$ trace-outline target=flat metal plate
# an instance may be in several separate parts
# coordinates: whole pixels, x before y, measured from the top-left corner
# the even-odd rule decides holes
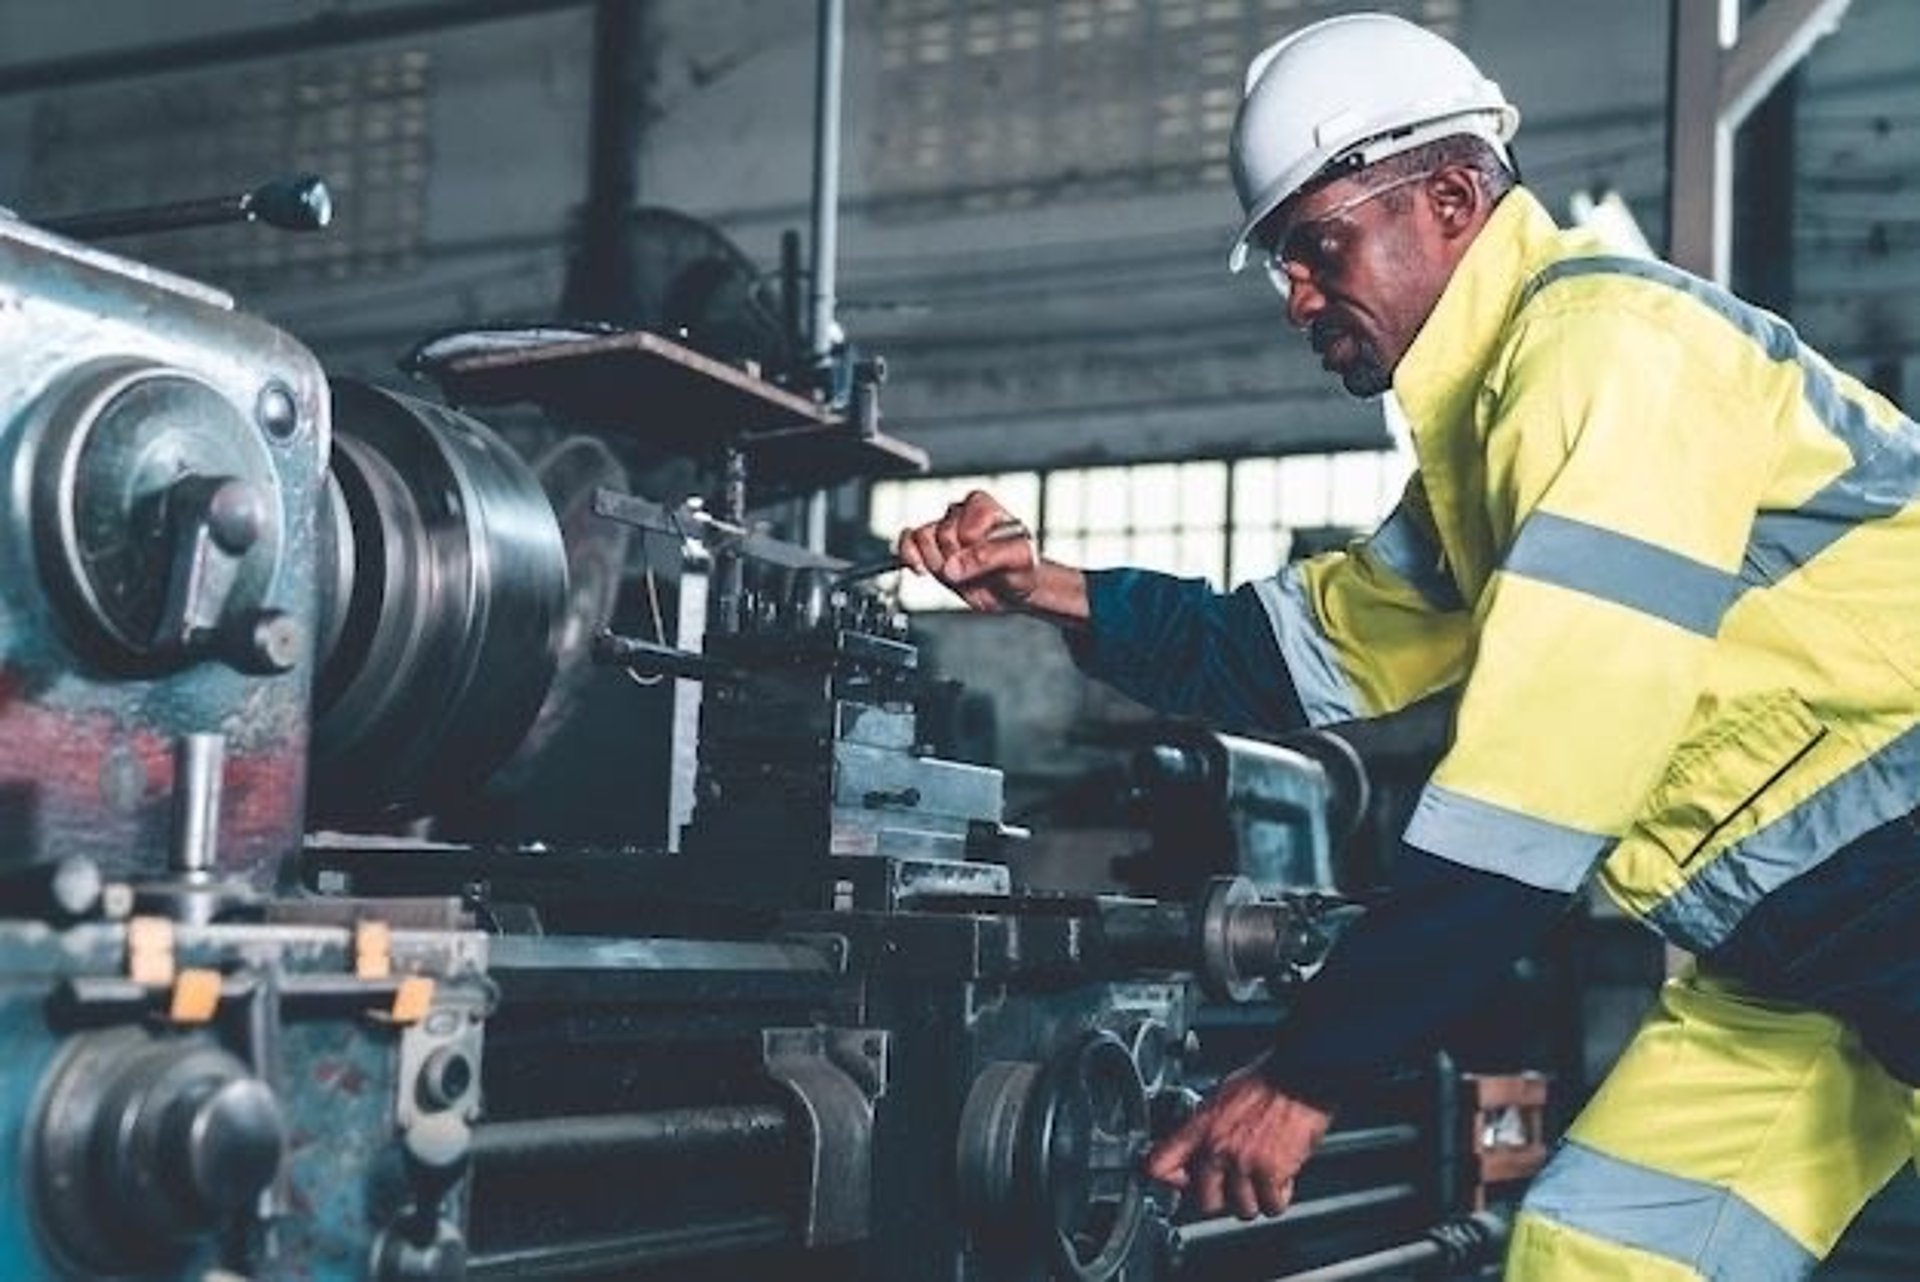
[[[757,500],[855,479],[925,472],[928,456],[917,447],[885,435],[863,436],[821,403],[652,333],[639,330],[475,352],[443,363],[432,372],[447,397],[469,407],[528,402],[578,424],[630,436],[664,451],[708,455],[731,443],[744,447]]]

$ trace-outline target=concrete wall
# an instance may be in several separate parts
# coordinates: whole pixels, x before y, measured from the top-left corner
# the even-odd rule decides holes
[[[1380,441],[1378,413],[1332,391],[1258,279],[1230,279],[1220,268],[1236,210],[1222,181],[1151,185],[1144,195],[1046,193],[1016,208],[984,209],[875,187],[887,130],[904,109],[883,66],[887,37],[919,12],[907,0],[849,0],[841,318],[856,340],[889,356],[895,377],[885,396],[891,429],[929,447],[943,471],[1135,457],[1272,451]],[[339,369],[385,374],[411,340],[442,325],[552,314],[561,288],[570,229],[586,187],[591,6],[529,0],[529,13],[310,55],[0,95],[0,204],[53,213],[32,185],[48,106],[265,73],[402,49],[429,56],[429,144],[418,252],[399,268],[315,279],[247,280],[247,302],[304,335]],[[1859,0],[1808,65],[1799,142],[1796,321],[1853,368],[1915,382],[1920,230],[1905,201],[1920,162],[1920,8],[1900,0]],[[803,0],[649,0],[644,9],[654,60],[639,198],[711,218],[769,267],[782,229],[806,227],[810,180],[815,6]],[[1464,43],[1526,111],[1519,152],[1529,180],[1558,209],[1577,186],[1617,185],[1658,241],[1663,199],[1667,0],[1465,0],[1431,7],[1459,22]],[[339,4],[312,0],[16,1],[0,8],[0,73],[57,58],[158,46],[305,20],[406,10],[410,0]],[[222,150],[185,151],[154,200],[244,184],[264,175],[221,171]],[[1157,13],[1182,0],[1099,0],[1108,9]],[[82,134],[59,142],[81,157],[100,144]],[[1250,19],[1236,64],[1266,33]],[[246,106],[209,105],[229,128]],[[1184,67],[1160,68],[1163,86],[1182,83]],[[1195,67],[1196,86],[1221,74]]]
[[[566,240],[586,183],[591,8],[549,2],[500,20],[453,22],[436,30],[282,56],[225,60],[156,74],[86,78],[69,88],[0,94],[0,203],[24,213],[54,215],[119,203],[173,200],[239,190],[282,172],[315,166],[347,194],[330,238],[353,234],[354,181],[370,186],[380,175],[331,171],[314,157],[359,157],[376,148],[377,121],[348,119],[343,145],[310,133],[277,149],[248,134],[249,122],[271,129],[285,122],[256,112],[237,88],[278,81],[294,92],[384,57],[424,54],[426,122],[417,250],[393,266],[353,267],[337,275],[296,270],[306,247],[272,248],[296,262],[279,280],[256,272],[207,276],[240,292],[242,306],[269,316],[317,348],[333,370],[394,379],[393,361],[423,334],[451,325],[502,317],[547,317],[555,312],[564,272]],[[125,0],[73,5],[60,0],[14,0],[0,8],[0,77],[53,60],[127,51],[148,51],[323,19],[345,8],[352,17],[419,9],[405,0],[346,6],[314,0],[170,0],[164,5]],[[68,136],[52,154],[43,131],[63,117],[80,121],[130,117],[149,145],[180,148],[167,172],[145,174],[137,192],[108,172],[89,176],[90,152],[141,146],[140,139]],[[242,259],[283,234],[255,227],[115,244],[152,260],[203,271],[209,244]],[[183,146],[175,133],[201,130],[138,117],[147,102],[204,119],[204,136]]]

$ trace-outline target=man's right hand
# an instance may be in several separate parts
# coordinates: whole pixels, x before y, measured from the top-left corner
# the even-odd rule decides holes
[[[899,536],[896,549],[903,563],[913,571],[932,575],[953,590],[974,610],[991,613],[1021,612],[1041,615],[1063,623],[1083,623],[1088,616],[1084,577],[1079,570],[1041,559],[1033,538],[1010,512],[991,496],[978,489],[952,505],[939,520],[905,530]]]

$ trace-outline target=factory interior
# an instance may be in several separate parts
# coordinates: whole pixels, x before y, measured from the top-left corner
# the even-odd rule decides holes
[[[0,1282],[411,1282],[520,1278],[738,1282],[1328,1282],[1343,1279],[1920,1281],[1920,1098],[1893,1045],[1920,1047],[1920,661],[1920,541],[1920,425],[1920,2],[1852,0],[4,0],[0,35]],[[1524,284],[1500,368],[1458,392],[1479,433],[1443,442],[1406,389],[1491,278],[1495,238],[1527,215],[1586,247]],[[1858,861],[1869,832],[1904,834],[1910,869],[1781,972],[1807,976],[1866,931],[1875,1024],[1840,992],[1749,983],[1737,946]],[[1452,255],[1378,384],[1353,392],[1374,340],[1324,328],[1368,242],[1413,219]],[[1332,188],[1466,136],[1511,171],[1473,242],[1441,241],[1448,161],[1302,215]],[[1825,1074],[1747,1155],[1700,1173],[1686,1162],[1752,1121],[1751,1076],[1773,1072],[1779,1038],[1825,1037]],[[1776,690],[1808,727],[1791,755],[1706,784],[1733,690]],[[1278,1101],[1325,1130],[1268,1188],[1211,1131],[1235,1098]],[[1378,940],[1407,938],[1432,866],[1507,908],[1449,917],[1449,939],[1382,968]],[[1699,797],[1735,794],[1673,857],[1659,904],[1623,891],[1641,836]],[[1540,399],[1656,410],[1515,446],[1529,353],[1558,380]],[[1753,1018],[1723,1080],[1674,1031],[1722,978]],[[1605,778],[1645,765],[1623,810],[1521,811],[1548,776]],[[1260,115],[1318,74],[1318,95],[1384,105],[1371,130]],[[1745,900],[1722,936],[1675,933],[1669,907],[1702,885]],[[1620,510],[1598,562],[1539,570],[1548,539]],[[1696,535],[1759,468],[1776,478],[1727,543]],[[1794,428],[1729,425],[1778,373]],[[1421,97],[1440,66],[1478,70],[1471,110]],[[1426,268],[1399,260],[1377,327],[1412,309]],[[1881,809],[1855,823],[1827,802],[1870,773]],[[1579,469],[1667,432],[1600,487]],[[1668,479],[1741,427],[1692,493]],[[1425,623],[1455,649],[1405,678]],[[1570,876],[1541,870],[1571,835],[1593,843]],[[1640,580],[1684,566],[1692,597]],[[1828,783],[1773,799],[1830,756]],[[1493,813],[1486,838],[1429,836]],[[966,580],[960,549],[1009,567]]]

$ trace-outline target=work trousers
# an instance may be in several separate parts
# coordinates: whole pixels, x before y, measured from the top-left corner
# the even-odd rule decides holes
[[[1523,1203],[1507,1258],[1507,1282],[1787,1282],[1809,1276],[1865,1203],[1920,1147],[1920,841],[1905,819],[1868,835],[1767,899],[1724,946],[1666,985],[1625,1054],[1573,1126]]]

